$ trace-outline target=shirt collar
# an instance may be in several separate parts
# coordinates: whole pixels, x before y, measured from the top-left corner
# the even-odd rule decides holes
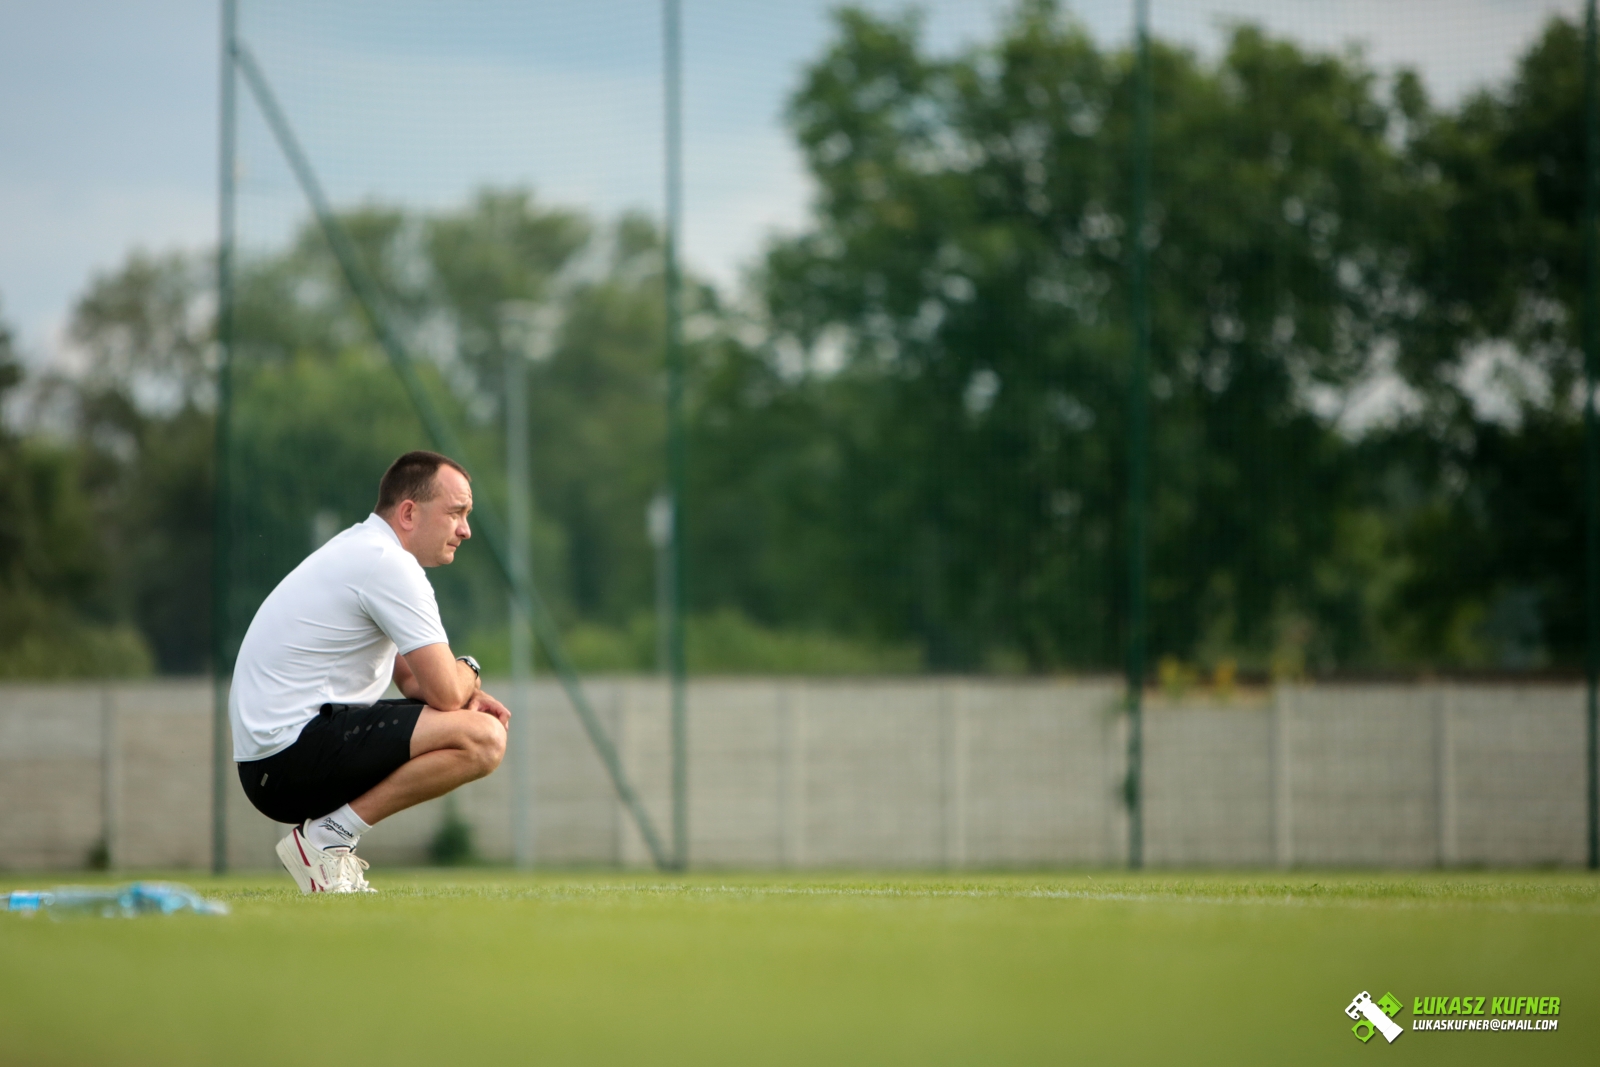
[[[386,536],[398,547],[404,548],[396,532],[384,518],[375,512],[372,512],[362,525],[376,529]]]

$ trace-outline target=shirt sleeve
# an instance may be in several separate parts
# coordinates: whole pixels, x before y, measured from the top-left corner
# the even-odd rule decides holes
[[[411,558],[387,553],[360,589],[358,595],[363,609],[403,655],[426,645],[448,642],[439,613],[434,590],[420,565]]]

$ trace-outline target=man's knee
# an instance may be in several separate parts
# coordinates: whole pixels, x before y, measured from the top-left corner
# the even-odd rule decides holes
[[[419,722],[412,739],[412,759],[434,750],[458,750],[468,758],[471,778],[483,777],[497,768],[503,759],[506,747],[506,730],[494,716],[477,711],[461,710],[446,712],[428,708]]]
[[[467,733],[467,751],[472,758],[479,777],[485,776],[493,772],[503,760],[507,743],[506,730],[496,718],[487,714],[473,712],[475,721]]]

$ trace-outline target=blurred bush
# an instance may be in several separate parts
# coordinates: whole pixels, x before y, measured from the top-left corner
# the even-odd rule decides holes
[[[458,866],[469,865],[477,861],[472,827],[461,817],[456,796],[451,794],[444,799],[441,823],[429,843],[428,852],[430,862],[437,866]]]

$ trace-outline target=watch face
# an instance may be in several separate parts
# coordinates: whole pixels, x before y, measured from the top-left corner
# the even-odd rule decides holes
[[[481,669],[479,664],[474,657],[468,655],[459,657],[460,661],[466,663],[470,668],[474,670],[475,674],[481,674]]]

